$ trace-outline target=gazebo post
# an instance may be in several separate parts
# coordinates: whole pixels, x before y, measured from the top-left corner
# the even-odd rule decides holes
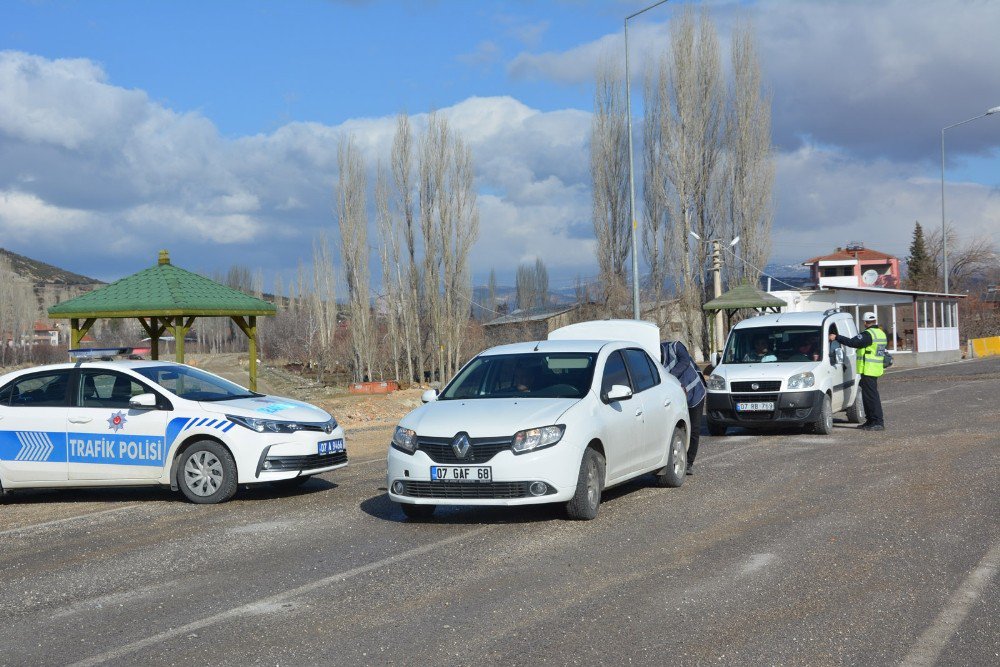
[[[185,322],[183,314],[174,318],[172,327],[175,340],[175,358],[178,363],[184,363],[184,340],[191,327],[195,317],[191,315]]]
[[[96,321],[96,318],[86,318],[81,325],[80,320],[76,318],[71,318],[71,333],[72,345],[71,349],[78,349],[81,343],[83,338]]]
[[[249,363],[250,387],[251,391],[257,391],[257,339],[256,316],[249,316],[249,353],[250,359]]]

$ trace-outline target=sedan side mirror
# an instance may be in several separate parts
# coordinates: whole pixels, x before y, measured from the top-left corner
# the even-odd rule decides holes
[[[428,403],[433,401],[437,399],[438,393],[436,389],[427,389],[421,396],[421,401],[424,403]]]
[[[630,399],[633,395],[632,389],[624,385],[613,385],[603,397],[605,403],[611,403]]]
[[[129,401],[129,407],[139,409],[155,409],[157,406],[157,398],[155,394],[151,393],[144,393],[132,397]]]

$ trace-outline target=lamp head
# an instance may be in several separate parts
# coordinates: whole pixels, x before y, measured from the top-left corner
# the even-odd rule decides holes
[[[694,237],[695,239],[700,240],[701,240],[701,238],[698,234],[693,231],[689,231],[690,235]]]
[[[729,244],[730,247],[735,246],[740,240],[740,236],[736,236]]]
[[[986,115],[989,115],[1000,112],[1000,106],[996,106],[994,107],[989,109],[986,113]]]

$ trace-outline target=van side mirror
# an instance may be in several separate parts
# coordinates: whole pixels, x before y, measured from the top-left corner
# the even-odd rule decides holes
[[[613,402],[628,400],[633,396],[632,390],[628,387],[624,385],[613,385],[606,394],[602,395],[602,399],[604,403],[609,404]]]
[[[843,347],[836,343],[832,343],[830,353],[830,363],[833,367],[844,363],[845,357]]]
[[[131,397],[129,401],[129,407],[137,409],[155,409],[157,406],[157,398],[155,394],[151,393],[144,393]]]
[[[438,393],[436,389],[428,389],[421,395],[421,399],[422,403],[428,403],[433,401],[437,399]]]
[[[713,353],[711,358],[713,367],[716,367],[720,365],[722,361],[722,351],[718,351]]]

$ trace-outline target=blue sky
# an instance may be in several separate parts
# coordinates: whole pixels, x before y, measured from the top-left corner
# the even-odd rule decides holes
[[[621,56],[622,18],[648,3],[615,0],[465,1],[460,0],[223,2],[5,0],[0,12],[0,246],[102,279],[112,279],[151,264],[159,247],[169,247],[176,263],[196,270],[223,271],[234,262],[289,276],[321,230],[336,234],[331,210],[337,140],[353,133],[371,161],[384,156],[396,113],[406,110],[419,123],[425,113],[438,109],[462,132],[473,148],[483,232],[472,258],[477,281],[493,268],[510,283],[518,262],[544,258],[556,285],[596,273],[590,229],[587,148],[595,66],[600,58]],[[939,128],[1000,104],[1000,70],[991,56],[1000,27],[1000,3],[977,0],[858,2],[757,0],[707,3],[724,42],[736,16],[750,18],[756,27],[765,81],[774,94],[775,204],[773,262],[791,264],[854,239],[905,256],[914,219],[929,227],[940,226]],[[1000,114],[949,131],[948,212],[964,238],[985,235],[1000,243]],[[669,19],[681,5],[669,2],[637,19],[629,33],[636,72],[665,46]]]

